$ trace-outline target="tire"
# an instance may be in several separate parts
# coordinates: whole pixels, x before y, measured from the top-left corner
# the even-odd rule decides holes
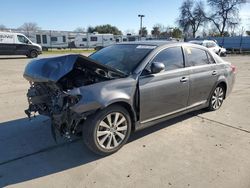
[[[207,108],[211,111],[214,111],[219,109],[222,105],[225,95],[225,91],[224,87],[223,87],[220,85],[216,86],[216,87],[213,92],[209,102],[209,107]]]
[[[95,114],[87,118],[88,119],[84,122],[82,134],[83,136],[83,140],[87,147],[95,153],[99,155],[109,155],[119,150],[127,141],[130,135],[131,131],[131,119],[129,114],[127,110],[121,106],[117,105],[113,105],[99,111]]]
[[[32,52],[31,50],[28,56],[30,58],[36,58],[38,56],[38,52],[36,50],[32,50]]]

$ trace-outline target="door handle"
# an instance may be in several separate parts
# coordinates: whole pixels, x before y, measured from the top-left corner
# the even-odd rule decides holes
[[[188,78],[186,77],[182,77],[180,81],[181,82],[187,82],[188,80]]]
[[[212,74],[214,76],[218,75],[217,74],[217,71],[213,71]]]

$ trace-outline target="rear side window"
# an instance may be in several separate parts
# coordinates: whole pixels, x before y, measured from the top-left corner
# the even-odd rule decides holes
[[[189,66],[196,66],[209,64],[209,62],[206,51],[201,49],[189,47],[186,47],[185,50],[185,52],[187,60]]]
[[[211,56],[213,55],[209,55],[211,54],[207,52],[207,55],[209,63],[212,64],[216,63],[213,57]]]
[[[158,54],[156,56],[153,60],[152,62],[160,62],[164,64],[166,70],[172,70],[185,67],[184,66],[183,57],[183,55],[181,47],[170,47],[172,48],[168,48],[162,51]]]

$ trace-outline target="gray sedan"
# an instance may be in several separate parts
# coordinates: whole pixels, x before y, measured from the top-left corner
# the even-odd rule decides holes
[[[194,44],[157,41],[148,41],[117,44],[104,48],[88,57],[80,55],[69,55],[57,57],[33,60],[25,67],[24,76],[32,84],[27,93],[29,106],[25,112],[29,117],[37,113],[51,117],[51,129],[55,139],[58,132],[65,137],[82,134],[83,140],[90,149],[96,153],[103,155],[112,154],[121,148],[127,141],[132,131],[138,130],[169,119],[191,111],[206,108],[210,110],[218,110],[232,89],[235,78],[235,67],[204,47]]]

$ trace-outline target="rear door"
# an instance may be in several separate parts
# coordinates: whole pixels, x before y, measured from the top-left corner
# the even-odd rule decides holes
[[[211,92],[218,79],[218,74],[216,68],[215,63],[209,52],[206,50],[194,47],[191,47],[185,46],[185,56],[187,64],[190,68],[191,72],[190,73],[190,94],[188,104],[188,106],[195,106],[201,104],[206,103],[209,98]]]
[[[184,109],[187,105],[189,92],[189,70],[184,68],[184,63],[182,49],[181,47],[172,47],[163,50],[156,55],[151,62],[146,68],[143,73],[143,74],[139,79],[140,105],[140,117],[141,123],[146,123],[163,117]],[[164,63],[165,67],[165,71],[155,74],[151,74],[149,70],[150,64],[154,62],[159,62]]]

